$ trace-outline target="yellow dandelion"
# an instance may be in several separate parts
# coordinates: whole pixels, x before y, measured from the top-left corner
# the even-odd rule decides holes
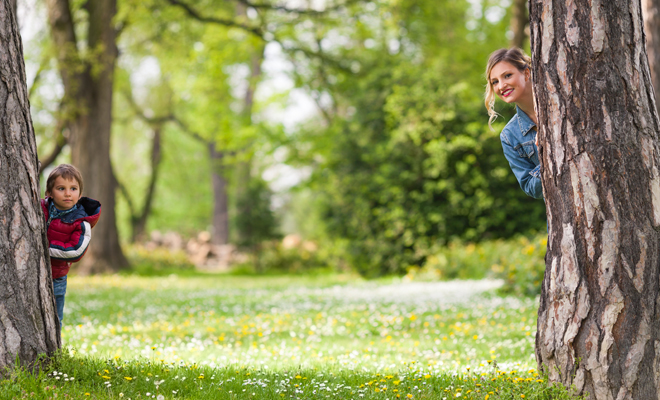
[[[107,379],[111,379],[111,377],[103,375],[102,377],[101,375],[102,378]]]
[[[131,377],[124,377],[125,380],[130,381],[134,378]]]

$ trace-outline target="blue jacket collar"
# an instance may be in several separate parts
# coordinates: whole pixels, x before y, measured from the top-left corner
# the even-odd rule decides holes
[[[523,136],[527,135],[536,125],[523,110],[521,110],[516,104],[516,111],[518,118],[519,127],[521,132]]]

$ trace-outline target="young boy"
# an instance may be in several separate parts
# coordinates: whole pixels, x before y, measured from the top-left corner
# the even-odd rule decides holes
[[[56,303],[60,330],[62,326],[64,303],[67,284],[67,277],[71,264],[80,260],[88,248],[91,237],[91,230],[96,224],[100,215],[101,205],[98,201],[85,197],[81,197],[83,186],[83,180],[80,172],[74,166],[67,164],[61,164],[50,173],[46,185],[46,197],[41,202],[46,222],[54,292]]]

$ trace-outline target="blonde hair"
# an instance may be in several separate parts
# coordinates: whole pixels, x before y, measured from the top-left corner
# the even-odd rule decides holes
[[[510,63],[520,71],[523,72],[526,70],[531,68],[531,58],[524,53],[524,51],[517,47],[513,47],[509,49],[500,49],[493,52],[489,57],[486,70],[486,78],[487,82],[485,94],[485,105],[488,111],[489,119],[489,126],[492,130],[492,122],[496,119],[499,114],[494,109],[495,99],[495,95],[490,78],[491,71],[495,65],[503,61]]]

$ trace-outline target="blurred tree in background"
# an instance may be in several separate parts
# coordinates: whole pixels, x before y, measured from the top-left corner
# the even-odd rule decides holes
[[[379,1],[339,0],[316,4],[262,1],[119,0],[114,25],[118,29],[111,153],[113,172],[120,191],[117,207],[119,233],[124,242],[144,240],[152,230],[176,231],[188,238],[209,229],[216,244],[231,243],[257,250],[262,242],[293,232],[318,243],[328,263],[348,265],[368,276],[405,272],[410,266],[423,266],[427,258],[452,239],[476,241],[545,229],[544,205],[522,193],[502,154],[498,136],[505,117],[490,131],[483,103],[484,69],[488,53],[513,41],[514,4],[510,1],[386,0]],[[31,38],[26,44],[26,60],[31,78],[31,101],[41,158],[65,163],[72,154],[65,143],[69,133],[61,121],[64,92],[54,59],[57,52],[47,28],[31,24]],[[284,190],[263,178],[285,167],[293,174]],[[301,116],[303,107],[291,105],[296,95],[314,103],[317,112]],[[32,16],[45,15],[42,0],[24,0]],[[89,24],[81,5],[73,3],[73,18]],[[501,107],[506,118],[512,109]]]

